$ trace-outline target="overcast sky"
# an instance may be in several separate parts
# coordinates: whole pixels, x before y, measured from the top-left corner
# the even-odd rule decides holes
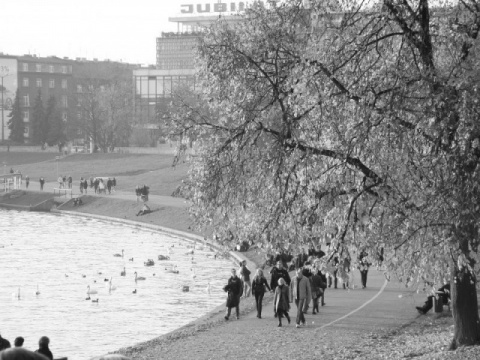
[[[168,22],[168,18],[180,13],[180,4],[198,3],[198,0],[57,0],[0,0],[0,52],[13,55],[36,54],[40,56],[77,57],[118,60],[122,60],[131,63],[156,64],[156,39],[162,31],[176,31],[176,24]],[[208,3],[217,2],[208,0],[199,2]]]

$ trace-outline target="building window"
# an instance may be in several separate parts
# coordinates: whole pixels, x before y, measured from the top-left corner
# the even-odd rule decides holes
[[[29,111],[24,111],[23,114],[23,121],[25,122],[29,122]]]
[[[55,86],[55,81],[54,79],[50,79],[49,82],[49,88],[54,88]]]
[[[63,65],[65,66],[62,66],[62,73],[66,74],[67,72],[67,66]]]
[[[23,95],[23,106],[28,107],[30,106],[29,99],[29,95],[25,95],[24,97]]]
[[[62,89],[67,89],[67,79],[62,79],[61,85]]]
[[[68,116],[66,112],[63,112],[62,114],[62,118],[64,122],[67,122]]]
[[[23,78],[23,82],[21,83],[23,83],[23,87],[29,87],[29,79],[27,78]]]
[[[68,107],[68,100],[67,96],[63,95],[61,99],[62,99],[62,105],[65,109],[66,108]]]
[[[22,66],[22,70],[24,71],[28,71],[28,63],[23,63]]]
[[[42,70],[42,65],[40,64],[36,64],[36,72],[41,72]]]
[[[52,65],[49,66],[49,71],[50,73],[54,73],[54,66]]]
[[[42,80],[41,78],[37,78],[36,81],[36,86],[39,88],[43,87],[42,86]]]

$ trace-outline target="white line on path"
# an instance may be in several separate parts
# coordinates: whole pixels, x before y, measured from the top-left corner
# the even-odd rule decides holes
[[[327,324],[322,325],[319,329],[322,329],[348,317],[357,312],[375,300],[377,297],[381,295],[388,283],[388,282],[389,281],[385,280],[384,284],[376,295],[366,302],[359,307],[347,314]]]

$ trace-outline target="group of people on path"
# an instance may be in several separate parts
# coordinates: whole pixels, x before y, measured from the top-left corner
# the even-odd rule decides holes
[[[325,303],[323,297],[326,286],[326,279],[320,270],[314,270],[313,272],[306,268],[298,268],[294,277],[291,280],[289,273],[284,267],[283,263],[280,259],[271,271],[271,279],[269,284],[265,277],[262,269],[258,268],[252,282],[250,282],[250,271],[246,265],[246,261],[242,261],[238,271],[239,277],[235,268],[231,269],[231,276],[223,290],[227,292],[226,312],[224,320],[229,320],[233,308],[235,308],[236,317],[238,320],[240,315],[239,310],[240,300],[242,296],[246,297],[250,296],[250,290],[255,297],[255,301],[257,313],[257,318],[262,319],[262,304],[265,292],[269,291],[274,293],[274,315],[278,320],[278,326],[282,326],[282,318],[286,318],[289,324],[291,320],[289,315],[290,303],[295,302],[297,309],[296,322],[296,326],[299,327],[306,324],[304,315],[307,311],[311,300],[313,300],[313,309],[312,314],[318,313],[320,299],[322,307]]]
[[[104,180],[104,178],[91,176],[88,181],[86,178],[81,177],[79,183],[79,189],[81,194],[87,194],[88,190],[88,187],[93,188],[95,194],[110,194],[115,191],[117,185],[117,181],[115,177],[110,178],[110,177]]]
[[[10,342],[6,339],[4,339],[0,334],[0,360],[7,360],[26,359],[39,360],[46,359],[53,360],[53,355],[49,347],[50,339],[46,336],[42,336],[39,340],[38,344],[39,348],[33,352],[23,348],[24,338],[20,336],[14,340],[14,348],[11,348]]]
[[[72,186],[73,180],[72,176],[68,176],[68,177],[64,175],[65,176],[59,176],[57,180],[59,188],[60,189],[64,188],[65,189],[72,189]]]
[[[148,201],[149,191],[149,187],[145,184],[141,186],[139,185],[137,185],[135,189],[136,199],[138,203],[141,200],[145,202]]]

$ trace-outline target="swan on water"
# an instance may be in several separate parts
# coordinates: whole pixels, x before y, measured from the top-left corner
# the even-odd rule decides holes
[[[126,270],[124,266],[123,271],[121,271],[120,276],[126,276]]]
[[[112,255],[115,257],[122,257],[123,259],[124,255],[124,250],[123,248],[121,254],[117,254],[119,253]]]
[[[211,291],[211,287],[210,282],[208,282],[206,290],[206,291],[209,295]]]
[[[117,289],[117,287],[113,285],[112,284],[112,276],[109,281],[109,292],[110,294],[112,290],[113,291]]]
[[[98,303],[99,301],[98,297],[97,299],[92,299],[91,301],[95,303]]]
[[[140,275],[140,278],[137,274],[137,272],[134,273],[135,277],[135,282],[143,280],[147,280],[146,279],[145,277],[141,277]]]
[[[98,292],[97,290],[93,289],[90,288],[90,285],[88,285],[87,288],[87,295],[93,294],[97,294]]]
[[[19,286],[17,290],[17,291],[12,293],[12,297],[17,298],[19,301],[21,298],[21,291]]]
[[[35,291],[35,295],[40,295],[39,286],[37,283],[37,290]]]
[[[134,294],[138,293],[137,292],[137,289],[136,289],[131,292]]]
[[[134,258],[133,257],[128,260],[133,262],[134,260]]]

